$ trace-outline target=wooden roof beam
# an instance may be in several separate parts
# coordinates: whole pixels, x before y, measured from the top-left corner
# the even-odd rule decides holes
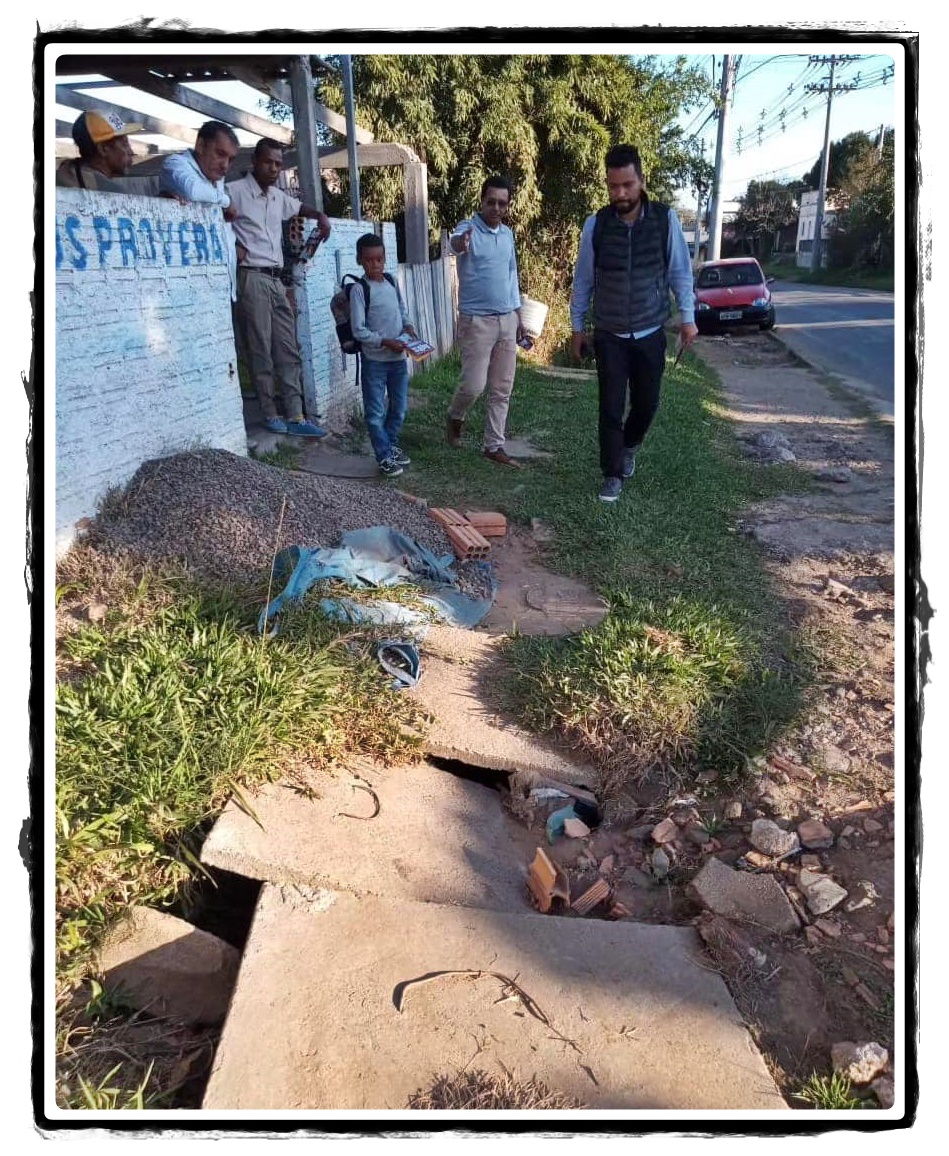
[[[141,123],[146,132],[184,141],[189,145],[195,145],[197,130],[142,113],[126,107],[78,92],[65,85],[56,85],[56,103],[84,111],[103,110],[114,113],[121,119],[128,123]]]
[[[149,74],[144,76],[138,72],[125,76],[122,69],[110,69],[107,75],[123,84],[127,84],[157,97],[165,99],[208,117],[245,130],[261,137],[267,137],[289,145],[292,141],[292,130],[274,122],[243,111],[232,106],[179,84]]]

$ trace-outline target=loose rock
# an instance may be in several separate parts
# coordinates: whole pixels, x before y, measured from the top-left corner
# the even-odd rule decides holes
[[[724,813],[725,818],[733,821],[741,818],[743,810],[742,803],[736,800],[730,802],[725,806]]]
[[[691,883],[700,901],[710,910],[727,918],[746,918],[779,933],[798,930],[800,923],[783,889],[772,875],[757,875],[733,870],[716,858],[709,858]]]
[[[797,833],[802,845],[809,849],[827,849],[833,847],[834,835],[832,830],[819,820],[815,819],[807,819],[798,826]]]
[[[799,840],[796,833],[785,831],[772,821],[765,819],[758,819],[753,822],[749,838],[753,846],[759,851],[773,857],[778,857],[789,853],[799,848]]]
[[[651,864],[653,873],[657,879],[662,879],[667,876],[672,861],[663,849],[659,847],[652,853],[651,860]]]
[[[894,1083],[891,1077],[882,1076],[874,1080],[870,1085],[870,1089],[876,1097],[882,1109],[888,1109],[894,1106],[895,1098]]]
[[[867,1084],[880,1074],[886,1066],[889,1058],[887,1050],[875,1042],[856,1043],[849,1041],[843,1041],[832,1045],[831,1056],[833,1068],[857,1085]]]
[[[676,839],[679,833],[676,823],[670,818],[666,818],[652,828],[651,835],[654,842],[658,844],[663,844],[671,842]]]
[[[803,869],[798,876],[798,885],[804,896],[809,910],[816,915],[821,915],[831,910],[847,898],[848,892],[842,887],[827,876],[819,875]]]
[[[834,773],[844,773],[849,770],[852,759],[836,745],[828,743],[823,745],[820,749],[820,755],[823,762],[828,771]]]

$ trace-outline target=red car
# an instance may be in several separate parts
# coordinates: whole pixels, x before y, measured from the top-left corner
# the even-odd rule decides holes
[[[696,324],[701,332],[712,332],[724,327],[736,325],[756,325],[763,330],[769,330],[775,326],[775,310],[769,286],[775,278],[766,278],[758,262],[752,258],[732,258],[707,262],[701,266],[696,278]]]

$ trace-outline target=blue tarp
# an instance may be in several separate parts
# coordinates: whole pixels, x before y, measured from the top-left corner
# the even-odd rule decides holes
[[[433,610],[438,617],[452,625],[470,628],[476,625],[490,610],[497,592],[497,583],[490,563],[475,563],[484,571],[490,590],[489,597],[480,599],[467,596],[459,589],[452,553],[438,557],[408,536],[390,527],[378,526],[345,533],[338,548],[316,549],[294,546],[282,551],[275,561],[274,575],[277,580],[287,579],[284,589],[261,613],[258,630],[262,631],[287,602],[299,601],[315,582],[335,578],[358,588],[383,588],[406,584],[416,585],[424,591],[419,600]],[[321,599],[320,606],[327,615],[345,622],[424,626],[429,616],[402,605],[387,601],[375,601],[370,606],[343,599]]]

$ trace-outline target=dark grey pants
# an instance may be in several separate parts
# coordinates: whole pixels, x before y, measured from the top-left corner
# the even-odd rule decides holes
[[[301,360],[296,334],[296,319],[287,297],[287,288],[279,278],[244,266],[239,269],[238,307],[243,329],[249,371],[265,418],[276,418],[275,389],[279,383],[286,419],[292,421],[302,420],[304,415]]]

